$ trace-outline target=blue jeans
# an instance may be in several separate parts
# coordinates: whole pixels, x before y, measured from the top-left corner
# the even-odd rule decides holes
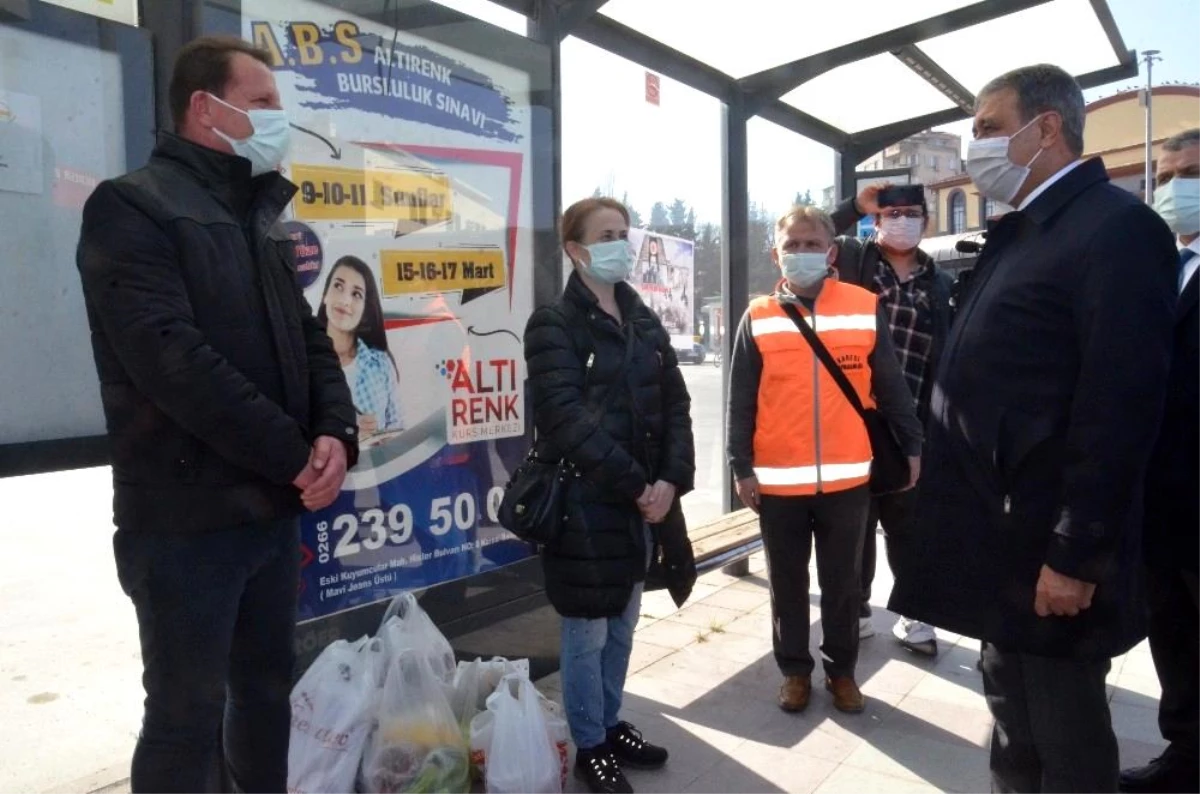
[[[113,536],[118,575],[137,612],[144,669],[145,714],[131,766],[132,792],[285,791],[291,714],[289,699],[294,658],[293,642],[299,577],[299,521],[285,520],[208,532],[183,534],[118,532]]]
[[[594,619],[563,617],[560,662],[564,707],[572,738],[578,749],[592,749],[605,743],[607,739],[607,729],[615,727],[618,723],[635,630],[638,620],[644,583],[635,584],[629,601],[623,613],[617,617]],[[649,560],[650,536],[647,528],[647,565]]]

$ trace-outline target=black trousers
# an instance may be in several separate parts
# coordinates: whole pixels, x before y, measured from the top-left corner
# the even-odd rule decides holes
[[[1197,574],[1191,571],[1154,568],[1147,572],[1147,592],[1149,607],[1149,644],[1162,690],[1159,712],[1159,724],[1162,735],[1170,744],[1169,755],[1176,756],[1183,769],[1190,769],[1195,781],[1200,775],[1200,640],[1200,615]]]
[[[299,579],[299,526],[295,519],[204,533],[181,534],[116,532],[114,542],[119,580],[136,608],[144,668],[145,714],[132,762],[131,784],[132,792],[286,791],[291,711],[289,701],[294,660],[293,642]]]
[[[1082,661],[1003,651],[987,642],[982,653],[984,692],[995,721],[991,743],[991,771],[993,792],[1116,792],[1119,772],[1118,745],[1112,728],[1105,681],[1112,664],[1110,660]]]
[[[812,496],[783,497],[762,495],[760,521],[768,565],[774,632],[773,644],[776,661],[784,676],[810,676],[815,664],[809,649],[810,633],[809,604],[809,564],[815,538],[823,639],[821,650],[828,676],[854,676],[858,652],[858,621],[861,561],[869,499],[867,486]]]
[[[895,578],[899,578],[903,565],[903,557],[911,546],[911,528],[914,517],[915,489],[871,498],[865,529],[861,569],[861,617],[870,616],[870,601],[877,565],[877,549],[874,535],[878,526],[882,526],[885,534],[885,549],[889,566]]]

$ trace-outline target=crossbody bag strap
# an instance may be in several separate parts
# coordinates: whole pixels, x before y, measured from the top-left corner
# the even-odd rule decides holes
[[[621,366],[617,373],[617,377],[624,377],[628,371],[632,359],[635,337],[633,322],[629,321],[625,330],[626,345]],[[610,405],[617,391],[617,384],[613,383],[607,388],[603,397],[592,413],[591,417],[594,421],[599,422]],[[528,457],[533,459],[538,440],[541,435],[534,424],[534,439]],[[585,387],[587,377],[590,373],[590,367],[585,367]]]
[[[813,350],[816,355],[859,415],[865,419],[865,409],[855,389],[841,368],[836,362],[816,332],[808,323],[794,304],[784,301],[779,301],[782,308],[791,318]]]

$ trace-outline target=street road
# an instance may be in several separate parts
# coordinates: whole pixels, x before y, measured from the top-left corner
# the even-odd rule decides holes
[[[696,447],[696,491],[684,497],[683,506],[690,527],[713,520],[724,514],[722,498],[725,463],[724,440],[724,421],[725,403],[722,392],[722,369],[708,362],[699,365],[680,364],[692,401],[692,416]]]

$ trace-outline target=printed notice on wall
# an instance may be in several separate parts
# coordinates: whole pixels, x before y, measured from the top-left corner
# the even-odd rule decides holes
[[[137,0],[44,0],[55,5],[96,16],[101,18],[134,26],[138,25],[138,9]]]
[[[42,121],[40,100],[37,96],[0,89],[0,190],[33,194],[43,193]]]

